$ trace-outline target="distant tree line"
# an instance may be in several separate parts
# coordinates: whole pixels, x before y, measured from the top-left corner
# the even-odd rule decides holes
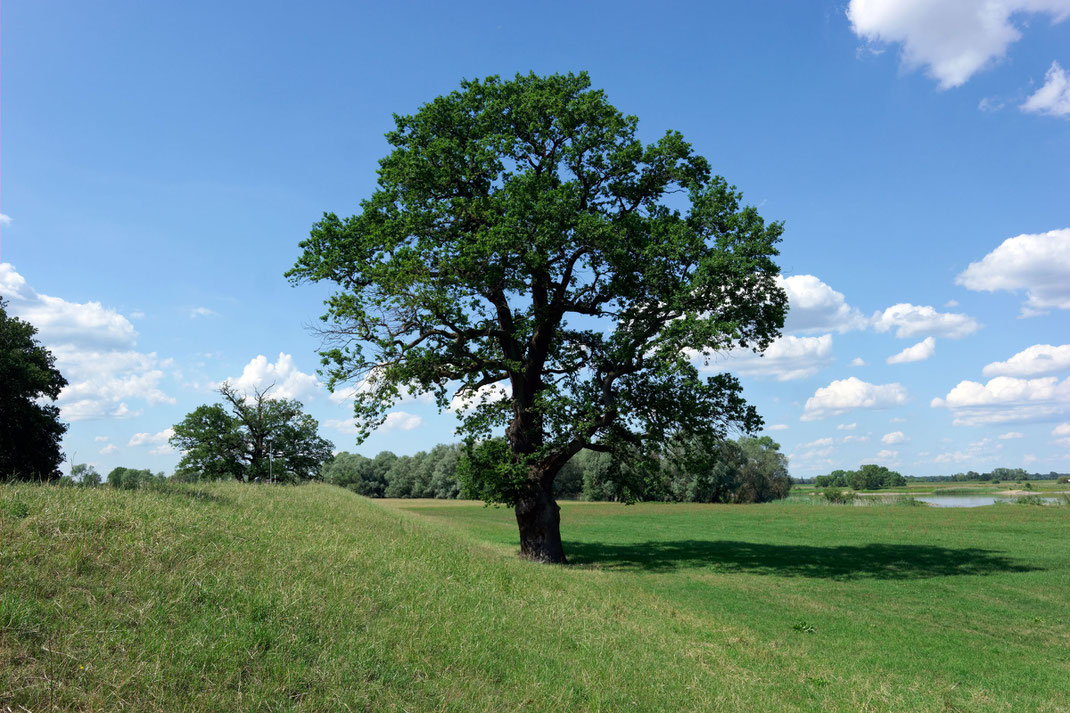
[[[554,498],[606,501],[660,501],[730,503],[764,502],[786,497],[791,487],[786,458],[774,440],[764,437],[722,441],[713,449],[698,447],[695,443],[680,442],[663,458],[656,470],[637,473],[621,472],[627,468],[607,453],[581,451],[564,466],[554,483]],[[465,488],[464,464],[466,455],[463,445],[437,445],[429,451],[423,451],[411,456],[399,456],[387,450],[372,458],[346,452],[339,453],[322,467],[318,478],[369,497],[450,499],[470,495]]]
[[[719,441],[708,447],[695,440],[677,439],[652,470],[634,471],[607,453],[583,450],[568,462],[554,482],[555,498],[600,501],[661,501],[719,503],[759,503],[787,497],[791,487],[786,458],[774,440],[764,437]],[[384,451],[372,458],[344,451],[324,460],[321,466],[304,478],[295,478],[288,468],[286,482],[324,481],[372,498],[426,498],[449,499],[473,496],[464,472],[471,467],[466,447],[461,444],[442,444],[408,457]],[[75,464],[71,476],[62,479],[61,484],[99,485],[103,483],[118,489],[139,489],[171,481],[190,482],[234,477],[228,469],[213,468],[201,473],[188,467],[185,458],[171,478],[143,469],[116,467],[104,479],[90,464]]]
[[[1000,467],[985,473],[971,471],[949,475],[921,476],[904,476],[883,466],[865,465],[856,471],[835,470],[826,475],[820,475],[810,479],[795,479],[796,483],[812,483],[819,487],[852,488],[858,490],[869,490],[903,486],[910,482],[986,482],[1042,480],[1056,480],[1069,477],[1065,473],[1052,472],[1045,474],[1028,472],[1021,468],[1012,468]]]
[[[907,482],[906,478],[901,474],[886,467],[874,464],[867,464],[862,466],[856,471],[836,470],[829,474],[818,476],[814,479],[816,486],[820,488],[851,488],[855,490],[873,490],[904,486]]]

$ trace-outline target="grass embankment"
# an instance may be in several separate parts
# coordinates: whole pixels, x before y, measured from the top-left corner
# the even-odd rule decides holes
[[[159,492],[4,486],[0,514],[0,705],[31,710],[394,710],[1060,711],[1070,704],[1070,564],[1066,508],[1016,507],[946,510],[899,508],[565,504],[566,547],[577,567],[546,567],[517,560],[513,514],[464,503],[374,503],[328,486],[285,488],[224,485]]]

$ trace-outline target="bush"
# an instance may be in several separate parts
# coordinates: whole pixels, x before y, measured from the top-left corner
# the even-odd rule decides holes
[[[853,503],[858,496],[852,491],[839,490],[839,489],[830,488],[822,491],[821,493],[828,502],[835,504],[844,504]]]

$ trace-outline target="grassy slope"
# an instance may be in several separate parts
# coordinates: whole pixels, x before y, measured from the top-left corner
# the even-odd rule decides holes
[[[565,535],[578,568],[545,567],[515,560],[515,525],[509,512],[470,505],[405,503],[415,514],[324,486],[278,488],[223,485],[164,493],[5,486],[0,509],[0,705],[40,710],[358,710],[1061,711],[1070,703],[1070,576],[1066,509],[1017,506],[957,511],[908,508],[755,507],[566,505]],[[792,629],[801,620],[815,625],[814,634]]]

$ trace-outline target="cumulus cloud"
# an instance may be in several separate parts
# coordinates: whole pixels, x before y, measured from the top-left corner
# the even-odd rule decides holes
[[[387,432],[393,430],[409,431],[418,428],[424,422],[421,416],[401,411],[387,413],[383,424],[375,431],[380,432]],[[327,419],[323,422],[323,426],[346,434],[356,434],[359,430],[353,417],[345,419]]]
[[[844,333],[853,330],[865,329],[867,321],[860,311],[847,304],[843,295],[813,275],[798,275],[785,278],[778,278],[779,285],[786,291],[790,308],[786,320],[785,333],[828,332]]]
[[[767,426],[764,430],[771,431],[780,431],[789,429],[789,426],[786,424],[772,424],[774,425]]]
[[[801,448],[818,448],[830,446],[834,444],[834,439],[829,437],[823,437],[802,445]]]
[[[482,386],[475,392],[465,392],[455,394],[448,407],[451,412],[465,412],[484,404],[491,404],[509,398],[511,394],[511,389],[507,382],[500,382]]]
[[[971,263],[956,279],[956,283],[971,290],[992,292],[1001,290],[1012,291],[1026,290],[1028,298],[1023,308],[1023,316],[1030,316],[1051,308],[1070,309],[1070,248],[1070,227],[1039,234],[1024,234],[1009,238],[979,261]]]
[[[262,392],[270,387],[268,398],[300,399],[315,393],[320,386],[315,376],[298,370],[292,355],[281,352],[273,364],[263,355],[259,355],[251,360],[244,368],[240,377],[228,380],[238,391],[250,394],[257,390]]]
[[[146,432],[136,433],[129,439],[128,446],[157,445],[162,444],[166,444],[174,434],[173,428],[168,428],[154,434]]]
[[[154,353],[136,351],[137,333],[127,318],[98,302],[78,303],[39,293],[9,263],[0,263],[0,294],[9,300],[11,313],[33,324],[39,331],[38,337],[56,358],[57,365],[69,382],[57,402],[66,421],[78,421],[99,418],[125,418],[139,413],[128,406],[126,400],[141,400],[151,404],[174,403],[175,399],[162,391],[160,383],[171,360],[161,359]]]
[[[1013,431],[1005,433],[998,436],[998,440],[1006,440],[1019,439],[1024,437],[1024,433]]]
[[[854,367],[860,367],[868,365],[861,357],[856,357],[849,362],[849,366]]]
[[[1070,76],[1057,62],[1053,61],[1045,76],[1045,83],[1021,105],[1021,109],[1026,112],[1043,114],[1060,117],[1070,116]]]
[[[891,306],[882,312],[876,312],[872,318],[872,323],[877,332],[886,332],[894,328],[897,338],[907,338],[924,335],[937,336],[954,339],[965,337],[979,330],[982,325],[969,316],[959,313],[940,313],[931,306],[914,305],[905,302]]]
[[[857,427],[857,423],[852,423],[846,424],[840,424],[836,426],[837,430],[853,430]]]
[[[12,222],[12,218],[5,214],[0,213],[0,225],[10,225]]]
[[[718,360],[707,365],[710,370],[719,370],[726,369],[738,374],[762,377],[772,377],[779,381],[785,381],[809,377],[813,375],[833,361],[832,347],[833,342],[831,333],[816,337],[800,337],[789,335],[776,339],[761,356],[748,349],[735,349],[727,353],[724,361]]]
[[[118,448],[113,444],[109,444],[99,450],[99,454],[104,455],[108,455],[117,452]]]
[[[337,388],[328,396],[333,403],[339,404],[350,403],[371,394],[376,386],[377,373],[374,368],[357,384],[351,384]],[[434,396],[430,393],[414,394],[403,390],[402,395],[398,402],[400,404],[412,402],[434,403]]]
[[[907,400],[906,388],[897,383],[879,385],[866,382],[854,377],[833,381],[828,386],[817,389],[812,397],[808,399],[805,405],[802,420],[808,421],[841,414],[854,409],[884,409],[904,404]]]
[[[881,439],[881,442],[886,445],[893,445],[906,442],[907,439],[905,435],[902,431],[895,431],[884,435]]]
[[[885,461],[894,460],[898,457],[898,451],[896,450],[883,449],[877,452],[877,459]]]
[[[1052,432],[1052,435],[1056,437],[1056,443],[1065,446],[1070,446],[1070,423],[1062,423],[1055,427]]]
[[[1026,14],[1047,14],[1055,24],[1070,15],[1070,0],[900,0],[851,0],[846,12],[853,30],[861,39],[878,44],[901,44],[901,62],[906,69],[922,68],[944,89],[960,86],[977,73],[1004,57],[1009,46],[1021,38],[1018,20]]]
[[[949,392],[945,398],[934,398],[930,405],[935,408],[945,407],[952,411],[955,425],[971,426],[1018,421],[1044,420],[1059,416],[1070,409],[1070,377],[1061,382],[1055,377],[1028,379],[1001,376],[989,380],[986,384],[970,381],[962,381]]]
[[[1053,374],[1070,369],[1070,344],[1058,346],[1054,346],[1046,344],[1036,344],[1016,354],[1006,361],[991,363],[985,366],[982,372],[985,377],[1002,376],[1030,377]]]
[[[387,413],[384,423],[380,426],[379,430],[383,431],[398,430],[408,431],[419,427],[422,423],[422,417],[418,415],[413,414],[402,411]]]
[[[891,356],[886,359],[888,364],[896,364],[923,361],[931,357],[935,352],[935,341],[933,337],[927,337],[926,339]]]
[[[217,312],[206,307],[200,306],[191,309],[189,315],[191,319],[199,317],[210,317],[219,316]]]

